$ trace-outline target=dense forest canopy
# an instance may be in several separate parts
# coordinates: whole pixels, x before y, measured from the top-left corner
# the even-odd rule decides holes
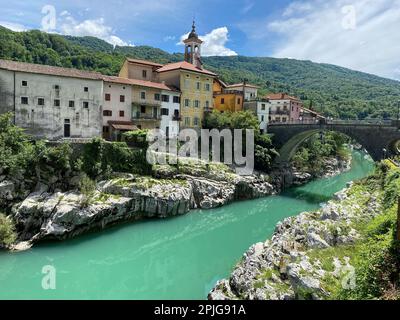
[[[324,113],[324,115],[348,119],[383,118],[397,117],[398,105],[400,98],[400,82],[332,65],[288,59],[265,58],[238,56],[234,57],[204,57],[205,67],[218,73],[225,82],[234,83],[247,79],[254,84],[260,85],[262,94],[273,92],[284,92],[298,96],[305,102],[305,106]],[[150,60],[162,63],[175,62],[183,59],[183,55],[179,53],[171,54],[159,49],[147,46],[127,47],[114,47],[105,41],[92,37],[77,37],[48,34],[38,31],[16,32],[0,27],[0,58],[26,62],[36,63],[98,71],[110,75],[117,75],[125,57],[130,57]]]

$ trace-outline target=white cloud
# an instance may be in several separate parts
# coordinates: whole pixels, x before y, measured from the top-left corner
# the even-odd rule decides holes
[[[118,36],[114,35],[114,31],[111,27],[106,25],[104,19],[102,18],[90,20],[90,19],[79,22],[72,17],[68,12],[64,11],[61,15],[60,33],[75,36],[91,36],[99,38],[104,40],[115,46],[125,46],[132,45],[119,38]]]
[[[203,36],[199,36],[200,39],[204,41],[202,48],[202,56],[236,56],[237,54],[236,52],[226,47],[226,43],[228,42],[228,34],[229,32],[227,27],[222,27],[213,30],[209,33]],[[183,44],[183,40],[187,39],[189,33],[182,35],[181,40],[178,44],[181,45]]]
[[[21,24],[17,23],[8,22],[4,21],[0,21],[0,25],[4,27],[13,31],[20,32],[28,30],[28,28]]]
[[[267,20],[247,25],[245,29],[251,39],[256,40],[260,42],[274,40],[272,51],[274,57],[289,57],[297,59],[334,64],[390,78],[399,78],[399,74],[394,71],[400,69],[400,0],[354,0],[350,1],[340,0],[325,1],[321,0],[305,0],[294,2],[282,11],[282,15],[272,21]]]
[[[252,10],[255,5],[255,3],[249,0],[246,0],[244,5],[242,9],[241,8],[241,13],[244,14],[245,14]]]
[[[284,13],[283,11],[283,16],[290,16],[296,13],[303,13],[312,10],[313,7],[311,3],[308,2],[296,1],[294,2],[293,2],[285,8]]]

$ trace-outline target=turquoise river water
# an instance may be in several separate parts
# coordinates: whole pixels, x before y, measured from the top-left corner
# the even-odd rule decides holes
[[[284,218],[315,209],[328,200],[338,191],[344,188],[347,182],[365,177],[373,170],[374,164],[359,152],[354,152],[352,170],[333,178],[317,180],[301,187],[293,188],[280,195],[254,200],[234,203],[224,207],[212,210],[196,210],[185,216],[163,220],[150,220],[121,225],[98,233],[86,235],[64,242],[55,242],[39,244],[29,251],[17,253],[0,252],[0,299],[206,299],[208,293],[218,280],[228,276],[244,252],[253,244],[271,237],[276,224]],[[54,266],[56,290],[43,290],[42,285],[43,274],[42,268],[47,265]]]

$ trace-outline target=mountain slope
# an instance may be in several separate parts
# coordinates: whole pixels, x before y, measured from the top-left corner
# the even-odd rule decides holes
[[[397,103],[400,99],[400,82],[332,65],[315,63],[308,61],[237,56],[238,57],[204,57],[206,67],[218,73],[224,81],[230,83],[239,82],[246,78],[251,82],[261,86],[261,93],[274,92],[285,92],[300,96],[307,106],[322,112],[329,116],[345,118],[356,118],[377,117],[386,118],[397,115]],[[183,54],[171,54],[159,49],[146,46],[130,47],[115,47],[102,40],[92,37],[74,37],[43,33],[39,31],[13,32],[5,28],[0,27],[0,58],[90,70],[95,70],[109,75],[117,74],[126,56],[130,57],[151,60],[162,63],[175,62],[183,59]]]

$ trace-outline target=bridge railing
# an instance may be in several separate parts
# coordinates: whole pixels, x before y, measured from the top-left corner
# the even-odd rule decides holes
[[[363,120],[326,120],[320,119],[322,120],[318,120],[304,119],[306,120],[301,120],[282,122],[272,122],[268,123],[269,126],[300,125],[325,124],[332,125],[361,125],[384,126],[395,126],[400,127],[400,121],[399,123],[395,120],[381,120],[377,119]]]

